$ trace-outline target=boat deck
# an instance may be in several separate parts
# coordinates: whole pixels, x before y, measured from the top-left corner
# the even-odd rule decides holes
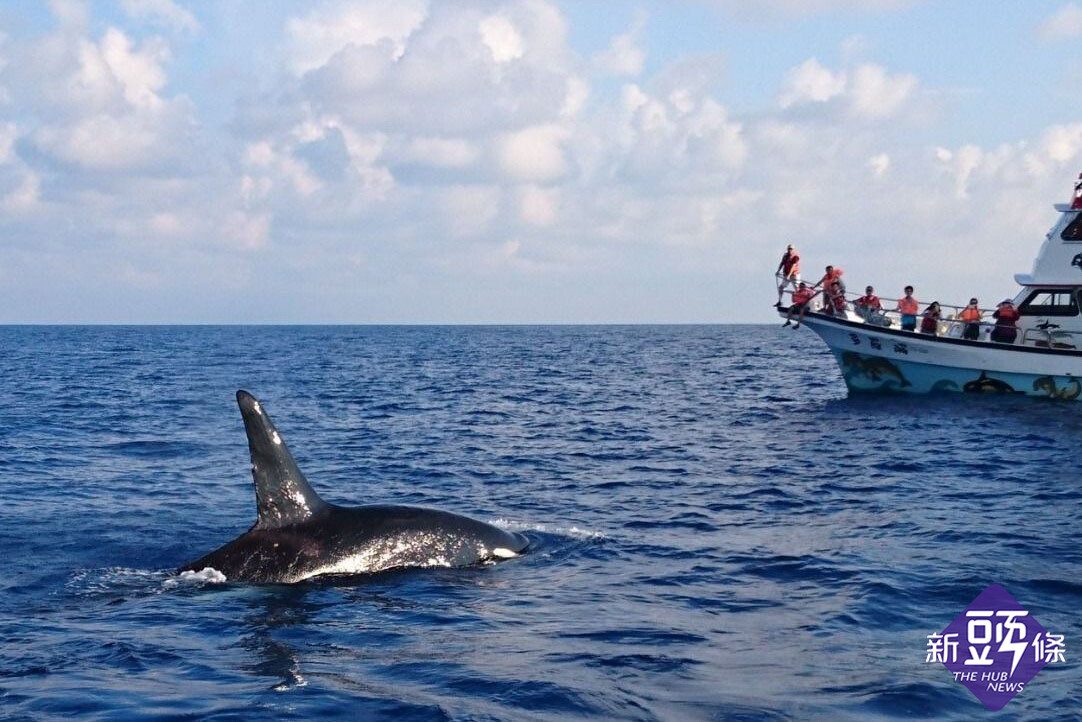
[[[996,325],[995,320],[982,320],[977,324],[979,331],[976,339],[963,338],[967,323],[957,317],[963,307],[940,304],[942,310],[951,314],[938,319],[935,334],[924,333],[919,330],[921,317],[917,317],[918,329],[914,331],[902,330],[901,314],[894,310],[881,311],[862,309],[847,297],[846,309],[839,313],[833,313],[813,300],[812,305],[805,313],[805,317],[816,317],[866,327],[870,330],[893,332],[910,336],[918,336],[925,340],[953,340],[968,344],[992,345],[997,347],[1071,351],[1082,349],[1082,332],[1061,329],[1060,325],[1051,320],[1039,320],[1035,323],[1025,324],[1026,318],[1019,323],[1015,340],[1011,342],[992,341],[992,332]],[[789,306],[776,306],[780,317],[787,318]],[[983,319],[990,319],[994,309],[981,309]],[[799,314],[792,314],[794,323],[799,318]]]

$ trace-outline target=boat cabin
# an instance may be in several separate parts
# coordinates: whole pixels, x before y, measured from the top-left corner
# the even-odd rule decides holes
[[[1071,204],[1058,204],[1054,207],[1060,214],[1059,220],[1046,235],[1029,274],[1015,274],[1015,280],[1022,288],[1013,301],[1021,316],[1018,325],[1020,332],[1020,344],[1027,345],[1082,349],[1082,317],[1080,313],[1082,286],[1082,175],[1080,175]]]

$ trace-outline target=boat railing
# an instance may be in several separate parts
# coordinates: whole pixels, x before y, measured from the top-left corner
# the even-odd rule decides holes
[[[963,338],[966,327],[976,322],[978,331],[976,340],[1002,344],[1064,349],[1075,349],[1082,346],[1082,332],[1062,331],[1057,324],[1046,322],[1039,324],[1035,327],[1023,329],[1016,326],[1015,340],[1010,342],[992,340],[992,332],[998,325],[994,319],[988,321],[995,309],[979,308],[982,320],[975,322],[962,320],[959,315],[967,306],[938,303],[941,313],[937,321],[935,337]],[[902,314],[896,309],[873,309],[861,306],[856,302],[863,297],[852,293],[845,293],[845,318],[855,320],[874,326],[889,328],[900,328]],[[809,310],[825,312],[829,315],[836,315],[829,308],[823,292],[820,288],[809,302]],[[919,327],[923,313],[931,304],[918,302],[917,322]],[[791,296],[793,291],[785,291]]]

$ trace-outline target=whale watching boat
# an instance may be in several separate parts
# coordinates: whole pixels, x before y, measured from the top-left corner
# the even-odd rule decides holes
[[[1021,289],[1012,301],[1018,314],[1013,333],[998,330],[989,309],[981,309],[981,321],[975,326],[962,307],[940,304],[941,317],[925,326],[926,333],[903,329],[898,311],[870,311],[854,303],[855,294],[836,296],[832,305],[822,301],[822,293],[808,303],[802,323],[818,334],[832,351],[850,391],[892,390],[919,393],[947,391],[1020,394],[1082,401],[1082,173],[1070,203],[1054,205],[1060,217],[1045,238],[1030,273],[1014,275]],[[778,305],[778,312],[785,319],[789,307]]]

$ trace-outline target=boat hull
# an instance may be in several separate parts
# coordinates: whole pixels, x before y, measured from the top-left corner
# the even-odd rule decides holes
[[[821,337],[835,356],[847,386],[853,392],[886,391],[914,393],[962,392],[971,393],[1018,394],[1078,401],[1082,395],[1082,352],[995,344],[991,342],[942,338],[874,326],[858,321],[834,318],[818,314],[809,314],[803,323]]]

